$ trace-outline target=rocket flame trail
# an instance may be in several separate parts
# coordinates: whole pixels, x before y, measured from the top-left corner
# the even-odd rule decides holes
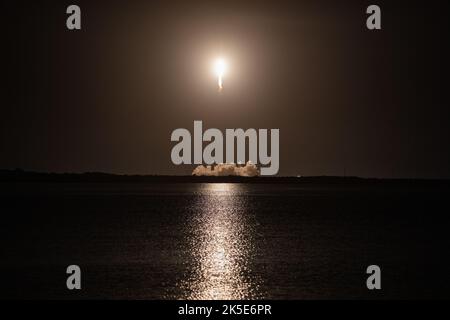
[[[214,68],[216,74],[218,78],[218,91],[221,92],[222,92],[223,88],[223,76],[225,72],[226,68],[226,64],[224,60],[221,58],[220,58],[215,61]]]
[[[218,90],[220,93],[223,89],[223,85],[222,76],[219,76],[218,79]]]

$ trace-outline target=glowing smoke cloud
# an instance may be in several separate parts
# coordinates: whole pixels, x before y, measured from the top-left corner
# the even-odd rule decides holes
[[[199,176],[240,176],[251,177],[259,175],[259,171],[256,165],[249,160],[246,165],[242,165],[240,166],[233,163],[229,164],[219,164],[213,167],[209,165],[205,166],[202,165],[198,166],[193,170],[192,175]]]

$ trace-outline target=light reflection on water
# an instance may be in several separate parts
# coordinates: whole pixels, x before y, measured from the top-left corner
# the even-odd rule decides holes
[[[187,232],[187,247],[189,258],[188,271],[184,277],[179,283],[178,287],[182,293],[178,298],[183,299],[254,299],[263,297],[260,287],[261,281],[252,271],[252,264],[257,253],[256,236],[256,222],[246,211],[246,198],[240,196],[243,186],[238,184],[224,184],[209,184],[201,185],[198,195],[198,200],[193,206],[193,215],[186,226]]]

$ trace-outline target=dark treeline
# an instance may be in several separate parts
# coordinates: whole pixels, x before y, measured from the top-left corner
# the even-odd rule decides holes
[[[355,185],[377,185],[381,184],[396,185],[404,185],[433,186],[450,187],[450,180],[412,179],[385,179],[335,176],[312,176],[294,177],[264,176],[250,177],[228,176],[181,176],[159,175],[128,175],[114,174],[99,172],[73,173],[51,173],[26,171],[19,169],[14,170],[0,170],[0,182],[81,182],[118,183],[122,182],[129,183],[263,183],[324,184]]]

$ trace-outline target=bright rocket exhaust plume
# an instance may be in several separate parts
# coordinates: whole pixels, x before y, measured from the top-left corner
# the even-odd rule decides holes
[[[214,64],[214,71],[218,78],[218,91],[221,92],[222,92],[223,88],[223,77],[225,73],[226,69],[226,63],[224,59],[222,58],[220,58],[216,60]]]
[[[245,165],[243,164],[228,163],[222,164],[218,164],[213,166],[209,165],[208,166],[200,165],[195,168],[192,173],[193,176],[231,176],[252,177],[260,175],[260,171],[258,167],[249,160]]]

